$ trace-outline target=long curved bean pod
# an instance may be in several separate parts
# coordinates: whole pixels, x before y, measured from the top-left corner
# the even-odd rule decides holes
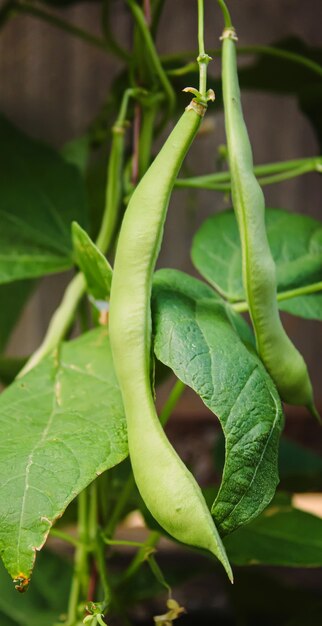
[[[232,198],[239,228],[242,248],[243,280],[250,313],[256,337],[257,348],[262,360],[275,383],[283,400],[287,403],[306,406],[312,413],[316,414],[313,398],[312,388],[305,361],[285,332],[279,316],[276,297],[276,287],[275,266],[268,243],[265,226],[265,203],[263,193],[253,171],[252,151],[242,111],[238,81],[235,44],[236,34],[232,27],[226,26],[223,35],[222,72],[225,121],[232,189]]]
[[[129,450],[135,479],[142,497],[153,516],[168,533],[181,542],[210,551],[221,561],[232,581],[232,572],[222,543],[200,489],[197,483],[169,442],[158,419],[151,389],[150,368],[151,320],[150,304],[152,277],[161,242],[167,209],[173,185],[183,160],[198,129],[205,107],[193,101],[184,112],[154,161],[134,192],[124,218],[117,247],[111,292],[110,313],[110,336],[115,367],[121,390],[127,419]]]

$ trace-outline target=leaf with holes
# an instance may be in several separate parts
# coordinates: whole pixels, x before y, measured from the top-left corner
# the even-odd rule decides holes
[[[21,279],[38,277],[43,275],[68,269],[73,265],[70,230],[71,222],[76,219],[81,225],[86,226],[87,216],[86,194],[82,178],[76,167],[67,163],[60,155],[47,145],[29,138],[16,128],[2,116],[0,116],[0,185],[1,189],[0,212],[0,283],[5,283]]]
[[[0,397],[1,446],[0,451],[0,551],[4,564],[20,591],[28,584],[37,551],[42,547],[52,524],[64,511],[71,500],[102,472],[122,461],[127,455],[126,425],[120,393],[114,372],[109,341],[107,331],[100,328],[85,334],[75,341],[63,344],[60,351],[50,355],[24,377],[12,384]]]
[[[277,461],[279,439],[283,418],[280,400],[274,384],[256,354],[242,343],[223,306],[210,288],[195,279],[174,270],[163,270],[156,273],[154,282],[153,295],[154,350],[158,359],[172,369],[178,378],[191,387],[198,394],[209,409],[219,417],[226,440],[226,458],[221,486],[212,509],[218,527],[222,535],[231,532],[254,518],[267,506],[274,494],[278,480]],[[207,296],[205,289],[213,295]]]

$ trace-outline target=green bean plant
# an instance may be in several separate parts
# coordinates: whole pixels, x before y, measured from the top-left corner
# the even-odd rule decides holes
[[[131,46],[120,43],[112,17],[117,0],[100,1],[101,34],[95,35],[65,20],[63,7],[75,2],[8,0],[0,12],[2,30],[19,15],[43,21],[107,55],[114,55],[119,69],[104,104],[86,130],[59,151],[26,135],[4,116],[0,117],[1,155],[0,278],[3,303],[0,313],[0,375],[4,388],[0,398],[1,441],[0,456],[0,553],[2,559],[0,601],[1,626],[110,626],[139,624],[137,608],[146,599],[147,623],[168,626],[180,618],[189,625],[189,601],[182,604],[179,587],[199,573],[217,579],[229,600],[226,622],[214,613],[217,624],[252,624],[254,607],[243,587],[270,590],[270,580],[260,583],[264,566],[315,568],[322,567],[322,522],[319,516],[298,509],[293,493],[322,490],[322,460],[312,451],[281,437],[285,421],[281,402],[302,407],[317,418],[310,426],[320,438],[319,412],[306,363],[283,327],[280,312],[322,322],[322,223],[306,215],[292,212],[292,207],[266,208],[262,188],[322,169],[322,156],[255,165],[242,104],[243,88],[293,94],[321,141],[322,129],[316,110],[321,103],[322,51],[291,39],[274,46],[239,46],[236,25],[224,0],[206,4],[214,14],[213,41],[220,38],[220,47],[206,51],[204,37],[205,8],[202,0],[190,4],[196,19],[194,51],[160,56],[156,41],[165,8],[172,10],[164,0],[119,0],[132,31]],[[196,393],[221,425],[213,456],[218,483],[202,487],[171,444],[164,427],[188,386]],[[194,189],[198,206],[198,189],[222,196],[223,211],[210,214],[192,237],[191,259],[199,278],[172,267],[155,270],[173,190]],[[42,340],[33,354],[12,359],[4,349],[23,309],[41,277],[72,269],[72,274]],[[215,115],[223,106],[227,145],[218,148],[217,169],[195,177],[184,162],[211,111]],[[282,616],[267,622],[261,607],[261,623],[307,624],[310,609],[313,624],[320,608],[318,597],[305,591],[289,598],[295,613],[284,606]],[[170,542],[193,564],[189,567],[163,559]],[[161,412],[156,409],[156,394],[166,378],[173,385]],[[222,77],[215,79],[207,74],[212,58],[222,61]],[[129,518],[139,516],[142,534],[139,539],[131,534]],[[252,64],[238,69],[237,60],[244,53],[253,55]],[[271,593],[287,595],[276,583]],[[298,615],[296,601],[301,602],[302,617]]]

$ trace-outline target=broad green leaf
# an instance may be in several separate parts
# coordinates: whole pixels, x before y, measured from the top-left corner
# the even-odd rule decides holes
[[[4,567],[0,561],[0,610],[1,626],[46,626],[51,626],[58,621],[59,616],[66,612],[72,572],[70,564],[65,560],[45,549],[39,556],[30,588],[27,593],[18,597]]]
[[[71,500],[102,472],[123,460],[127,454],[126,427],[121,397],[113,368],[111,353],[107,331],[100,328],[86,334],[73,342],[62,344],[61,349],[50,355],[24,377],[12,384],[0,397],[1,446],[0,451],[0,507],[1,511],[0,528],[0,554],[12,578],[19,579],[22,585],[29,580],[37,550],[41,550],[53,522],[60,517]]]
[[[283,300],[278,303],[279,308],[284,311],[296,316],[301,317],[308,319],[317,320],[322,321],[322,292],[320,293],[299,296],[288,300]]]
[[[11,283],[0,285],[0,300],[2,304],[0,308],[0,351],[3,351],[6,346],[12,332],[15,326],[18,321],[23,309],[35,286],[35,281],[28,280],[30,281],[18,281]]]
[[[5,283],[25,278],[32,278],[68,269],[72,264],[70,225],[73,220],[77,220],[81,225],[86,225],[86,196],[83,181],[76,167],[69,164],[49,146],[29,138],[16,128],[1,115],[0,120],[0,141],[1,145],[0,168],[0,245],[1,249],[0,268],[0,283]]]
[[[154,348],[157,358],[171,368],[179,379],[194,389],[209,409],[219,417],[226,439],[226,458],[221,487],[213,506],[213,514],[221,534],[231,532],[255,517],[267,506],[274,494],[278,480],[277,469],[277,456],[280,432],[283,420],[280,399],[273,383],[258,357],[243,344],[230,322],[224,307],[213,294],[209,295],[207,287],[195,279],[174,270],[163,270],[156,273],[154,282],[152,311],[155,337]]]
[[[268,239],[276,267],[278,292],[281,292],[322,281],[322,224],[316,220],[303,215],[293,214],[277,209],[266,209],[266,222]],[[229,210],[212,217],[205,221],[195,236],[192,248],[192,259],[195,266],[204,277],[223,295],[231,301],[245,300],[245,296],[242,280],[240,239],[236,219],[233,211]],[[305,305],[301,306],[302,295],[294,305],[293,310],[301,311],[301,315],[305,317]],[[285,310],[291,310],[292,305],[290,300],[278,304]],[[314,315],[312,306],[306,305],[309,316]],[[307,296],[304,302],[313,296]],[[315,303],[315,314],[318,306]]]
[[[77,264],[83,273],[87,284],[88,291],[95,300],[104,301],[109,299],[112,277],[112,269],[106,258],[93,242],[87,233],[75,222],[72,223],[72,238],[73,242],[75,259]]]
[[[322,459],[320,455],[308,448],[283,436],[282,435],[280,442],[278,461],[279,474],[282,488],[291,491],[296,491],[300,492],[322,490]],[[216,440],[214,448],[214,459],[216,472],[221,472],[224,466],[225,456],[225,441],[223,436],[219,436]]]
[[[224,543],[230,560],[237,565],[274,565],[292,567],[322,567],[322,519],[308,513],[295,509],[291,505],[274,503],[256,520],[225,539]]]

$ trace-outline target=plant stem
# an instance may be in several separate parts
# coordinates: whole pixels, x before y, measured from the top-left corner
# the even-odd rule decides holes
[[[322,171],[322,156],[316,157],[309,157],[265,164],[255,166],[254,170],[257,176],[266,176],[274,174],[282,173],[286,171],[295,170],[303,166],[307,166],[308,170],[318,172]],[[229,171],[227,176],[230,178]]]
[[[137,185],[139,178],[139,145],[141,122],[142,113],[141,106],[136,102],[134,114],[133,129],[133,139],[132,143],[133,147],[132,155],[132,170],[131,181],[133,188]]]
[[[238,55],[257,55],[270,56],[283,59],[295,64],[304,66],[320,77],[322,76],[322,66],[318,63],[300,54],[272,46],[251,45],[253,46],[238,46]],[[179,63],[185,60],[193,58],[194,54],[192,51],[188,51],[179,54],[165,55],[160,56],[162,63],[166,65],[169,64]],[[209,50],[209,54],[214,57],[217,57],[221,55],[221,48],[218,48]],[[182,71],[183,67],[178,70],[169,70],[165,73],[173,74]],[[196,64],[193,68],[197,70]],[[191,72],[192,67],[190,69]]]
[[[153,530],[149,535],[147,539],[137,552],[130,564],[126,570],[122,579],[122,583],[129,580],[138,570],[145,561],[148,555],[155,547],[159,541],[161,536],[159,532]]]
[[[106,564],[105,545],[103,540],[99,533],[97,533],[95,554],[96,558],[97,566],[103,591],[103,595],[104,597],[103,601],[105,606],[105,611],[107,609],[111,601],[112,595],[111,589],[108,578]]]
[[[155,0],[153,5],[152,16],[151,32],[154,37],[156,35],[159,23],[161,17],[165,2],[165,0]]]
[[[84,489],[78,496],[78,532],[81,545],[76,551],[76,555],[75,559],[76,563],[76,571],[79,576],[81,589],[84,596],[86,598],[88,586],[88,581],[89,575],[87,557],[88,555],[87,546],[89,542],[88,523],[88,489]]]
[[[112,130],[113,138],[108,166],[107,184],[105,208],[101,226],[96,242],[97,246],[103,253],[107,252],[112,242],[116,224],[121,195],[122,178],[121,174],[124,145],[124,137],[125,121],[129,98],[143,90],[127,89],[124,93],[118,117]],[[44,339],[39,347],[33,354],[19,373],[19,377],[23,376],[34,367],[49,353],[55,348],[65,335],[73,321],[77,307],[86,289],[85,279],[82,273],[78,273],[67,286],[61,302],[54,314],[50,322]]]
[[[186,74],[188,74],[192,72],[197,72],[199,67],[197,61],[193,61],[188,63],[181,67],[167,70],[167,75],[170,76],[182,76]]]
[[[293,168],[288,171],[282,172],[278,174],[273,175],[262,178],[257,178],[261,186],[265,186],[281,182],[295,178],[314,171],[321,171],[319,167],[317,168],[316,163],[307,163],[297,168]]]
[[[297,288],[283,292],[277,294],[277,299],[280,301],[286,300],[303,295],[307,295],[315,293],[322,291],[322,282],[314,283],[313,284]]]
[[[159,56],[157,52],[143,12],[137,3],[133,0],[126,0],[129,6],[138,27],[140,33],[144,42],[151,62],[163,88],[167,99],[167,104],[169,116],[171,115],[175,107],[176,98],[171,84],[161,64]]]
[[[154,98],[147,102],[142,102],[142,108],[141,127],[139,136],[138,157],[138,176],[140,180],[147,170],[150,164],[151,158],[152,146],[154,134],[153,134],[156,116],[157,114],[157,103],[161,96],[157,95]]]
[[[182,381],[178,379],[174,385],[164,405],[159,417],[161,425],[165,426],[173,411],[181,397],[184,391],[186,386]]]
[[[201,101],[207,105],[207,68],[208,64],[211,59],[205,52],[204,41],[204,0],[198,0],[198,40],[199,54],[197,60],[199,67],[199,90]]]
[[[127,503],[132,494],[135,484],[134,478],[132,474],[130,474],[118,498],[114,508],[108,524],[104,532],[104,536],[106,535],[107,539],[113,536],[117,525],[122,516]]]
[[[102,26],[102,30],[104,35],[104,39],[106,43],[106,47],[118,57],[123,60],[127,62],[130,60],[130,55],[128,51],[121,47],[115,39],[112,31],[110,27],[110,0],[103,0],[102,5],[102,16],[101,20]]]
[[[310,158],[300,159],[261,165],[254,167],[254,172],[260,181],[262,185],[266,185],[285,180],[310,172],[315,171],[320,172],[322,168],[322,157],[312,157]],[[175,186],[179,188],[184,188],[188,187],[195,188],[212,189],[225,192],[230,190],[230,172],[226,171],[197,177],[193,177],[182,179],[176,179]]]
[[[75,626],[77,622],[78,614],[78,610],[80,587],[79,580],[76,572],[74,570],[71,586],[68,603],[67,616],[66,626]]]
[[[231,28],[232,26],[231,18],[226,3],[225,4],[224,0],[218,0],[218,2],[222,11],[224,19],[225,27],[226,28]]]
[[[169,584],[167,583],[162,571],[153,555],[152,555],[147,559],[151,570],[154,576],[161,586],[163,586],[169,593],[169,597],[171,594],[171,588]]]
[[[76,548],[74,560],[74,569],[69,599],[67,619],[67,626],[73,626],[76,624],[78,617],[78,606],[80,602],[80,597],[82,594],[84,601],[86,598],[88,583],[88,573],[87,550],[88,539],[87,524],[87,491],[83,490],[78,496],[78,524],[79,546]]]
[[[78,540],[76,539],[72,536],[65,532],[55,528],[50,529],[50,536],[55,537],[64,541],[72,545],[76,548],[81,547],[82,543]]]
[[[256,46],[245,46],[238,48],[238,54],[256,54],[270,56],[284,59],[289,61],[293,63],[299,64],[306,67],[316,74],[322,77],[322,66],[316,62],[300,54],[296,53],[272,46],[264,46],[258,45]]]
[[[130,541],[124,540],[114,540],[106,538],[103,535],[103,540],[106,545],[117,546],[136,547],[141,547],[145,544],[141,542]]]
[[[283,301],[291,299],[297,297],[317,293],[322,291],[322,282],[319,282],[308,285],[277,293],[277,301]],[[237,312],[248,312],[248,306],[246,302],[242,301],[241,302],[231,303],[230,302],[230,306]]]
[[[13,2],[11,10],[12,13],[21,13],[40,19],[65,32],[80,39],[85,42],[107,52],[108,51],[116,53],[116,51],[112,49],[109,42],[99,38],[84,30],[67,22],[56,15],[46,10],[40,8],[28,2],[18,1],[20,2]]]
[[[96,540],[97,533],[98,517],[98,487],[96,479],[94,482],[92,482],[88,489],[89,490],[88,525],[88,540],[90,544],[94,544]]]
[[[76,309],[85,291],[85,280],[83,274],[78,273],[71,281],[67,287],[63,296],[61,303],[52,317],[50,322],[44,339],[39,347],[32,355],[20,372],[18,377],[22,377],[42,360],[47,354],[53,350],[65,335],[73,321]]]
[[[108,165],[106,195],[105,207],[101,227],[96,242],[97,247],[104,253],[108,251],[112,242],[115,230],[121,198],[122,190],[122,171],[124,147],[124,137],[127,111],[130,98],[135,96],[139,90],[133,89],[128,89],[124,92],[118,117],[112,129],[113,137],[109,161]]]
[[[204,39],[204,4],[203,0],[198,0],[198,39],[199,55],[201,56],[205,54]]]

